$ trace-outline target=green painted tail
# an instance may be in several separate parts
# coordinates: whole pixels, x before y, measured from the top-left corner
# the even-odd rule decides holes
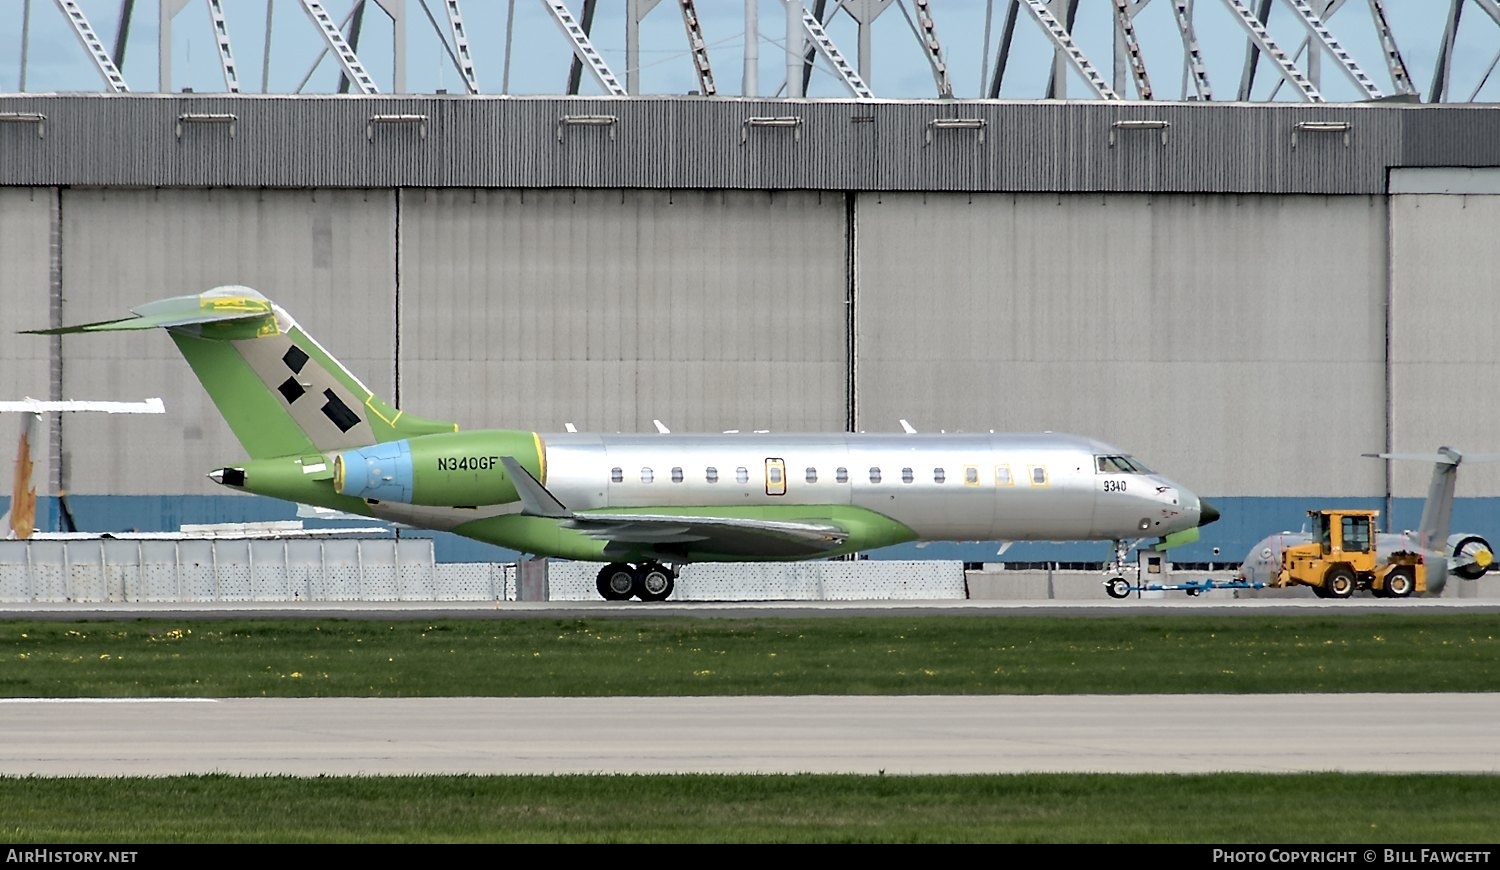
[[[132,310],[136,317],[35,332],[45,334],[162,328],[167,330],[247,453],[254,459],[318,453],[458,429],[455,423],[420,418],[403,413],[376,396],[279,307],[251,288],[225,285],[201,294],[157,301]]]

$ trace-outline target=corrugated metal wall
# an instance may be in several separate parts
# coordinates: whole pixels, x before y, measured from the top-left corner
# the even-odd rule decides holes
[[[858,198],[857,405],[862,429],[894,429],[900,417],[925,430],[1073,430],[1118,444],[1201,492],[1249,496],[1380,495],[1382,470],[1358,456],[1383,444],[1384,367],[1385,215],[1378,197],[1016,194],[981,197],[948,194],[868,194]],[[1300,399],[1313,405],[1304,413],[1291,412]]]
[[[585,430],[654,431],[653,418],[678,431],[720,431],[728,428],[823,431],[844,429],[847,379],[845,197],[838,193],[705,191],[503,191],[471,190],[405,191],[401,201],[401,386],[403,406],[419,414],[456,420],[465,427],[507,426],[560,432],[569,421]]]
[[[1491,108],[1394,104],[1243,105],[1206,103],[758,100],[753,99],[406,96],[114,95],[0,95],[0,112],[45,117],[43,124],[0,123],[0,185],[63,185],[305,187],[546,187],[990,191],[1142,191],[1379,194],[1389,166],[1500,165],[1500,114]]]
[[[1500,194],[1407,194],[1391,196],[1391,447],[1401,452],[1429,452],[1444,444],[1468,453],[1500,453],[1500,307],[1496,299],[1500,281],[1500,254],[1493,239],[1500,222]],[[1500,462],[1464,463],[1457,488],[1460,496],[1500,493]],[[1432,473],[1428,463],[1399,463],[1392,469],[1396,495],[1424,496]],[[1500,170],[1490,170],[1491,182],[1500,181]]]
[[[53,231],[57,191],[50,188],[0,188],[0,277],[0,321],[6,333],[0,343],[0,371],[5,374],[0,386],[0,400],[19,400],[27,397],[44,400],[52,398],[53,361],[57,340],[16,334],[19,330],[51,327],[53,295],[51,291],[53,260],[57,253]],[[54,419],[44,418],[33,427],[32,460],[34,464],[33,480],[40,495],[49,492]],[[0,499],[10,501],[14,449],[23,422],[14,415],[0,415],[0,444],[7,447],[0,455],[0,468],[4,468]],[[38,513],[45,515],[45,505],[38,504]],[[8,529],[0,528],[0,536]]]

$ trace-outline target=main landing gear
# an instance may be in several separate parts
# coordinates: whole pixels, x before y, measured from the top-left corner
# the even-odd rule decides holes
[[[644,601],[661,601],[667,599],[675,589],[676,572],[656,562],[646,562],[634,566],[624,563],[609,563],[597,574],[596,587],[602,598],[611,601],[625,601],[634,597]]]

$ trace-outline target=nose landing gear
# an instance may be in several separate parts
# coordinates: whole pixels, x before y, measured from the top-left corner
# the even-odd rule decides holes
[[[600,570],[596,579],[596,588],[602,598],[611,601],[623,601],[638,597],[642,601],[661,601],[667,599],[675,589],[676,571],[653,561],[649,561],[635,565],[620,563],[610,563]]]

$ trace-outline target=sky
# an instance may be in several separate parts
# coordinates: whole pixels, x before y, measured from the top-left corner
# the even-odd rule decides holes
[[[481,93],[539,95],[564,93],[572,47],[542,0],[460,0]],[[336,93],[340,70],[316,28],[298,0],[222,0],[242,92],[297,93]],[[105,91],[107,87],[55,0],[0,0],[11,14],[0,18],[0,93],[21,90],[22,22],[27,22],[26,92]],[[986,72],[992,72],[1007,3],[1002,0],[930,0],[932,15],[956,98],[984,97]],[[882,99],[936,98],[934,75],[913,29],[917,0],[896,0],[874,21],[870,88]],[[648,94],[682,94],[698,89],[677,1],[661,0],[641,22],[640,92]],[[406,92],[462,91],[464,81],[442,47],[448,28],[443,0],[404,0],[408,57]],[[1500,48],[1500,27],[1477,3],[1467,0],[1461,21],[1448,102],[1500,100],[1500,75],[1487,75]],[[172,20],[172,90],[225,91],[207,0],[188,0]],[[1384,0],[1408,73],[1425,99],[1430,88],[1449,6],[1448,0]],[[1222,0],[1196,0],[1194,20],[1216,101],[1233,100],[1241,80],[1246,34]],[[1183,51],[1170,0],[1149,0],[1134,19],[1156,99],[1180,99],[1193,93],[1183,74]],[[720,96],[744,95],[745,0],[698,0],[697,5]],[[1004,99],[1044,99],[1053,45],[1023,5],[1001,94]],[[1379,89],[1394,91],[1366,0],[1347,0],[1326,20],[1329,28]],[[158,92],[158,0],[135,0],[122,74],[132,92]],[[786,73],[786,15],[782,0],[752,0],[758,11],[756,96],[781,95]],[[371,0],[357,53],[382,93],[394,92],[393,21]],[[1107,81],[1113,81],[1112,1],[1082,0],[1073,36]],[[622,84],[626,81],[625,0],[601,0],[592,30],[596,48]],[[120,24],[121,0],[77,0],[104,46],[112,52]],[[1267,30],[1290,55],[1308,33],[1293,17],[1288,0],[1276,0]],[[1325,53],[1320,88],[1330,102],[1364,99],[1364,95]],[[1300,96],[1263,62],[1251,100],[1297,101]],[[842,10],[829,24],[829,34],[852,64],[857,64],[857,26]],[[845,98],[850,94],[828,64],[820,61],[807,91],[811,97]],[[357,0],[324,0],[334,21],[344,22]],[[1067,97],[1094,98],[1084,78],[1070,71]],[[585,70],[581,93],[605,93]],[[271,36],[270,63],[265,62],[268,10]],[[567,0],[575,16],[582,13],[583,0]],[[514,20],[507,64],[507,19]]]

